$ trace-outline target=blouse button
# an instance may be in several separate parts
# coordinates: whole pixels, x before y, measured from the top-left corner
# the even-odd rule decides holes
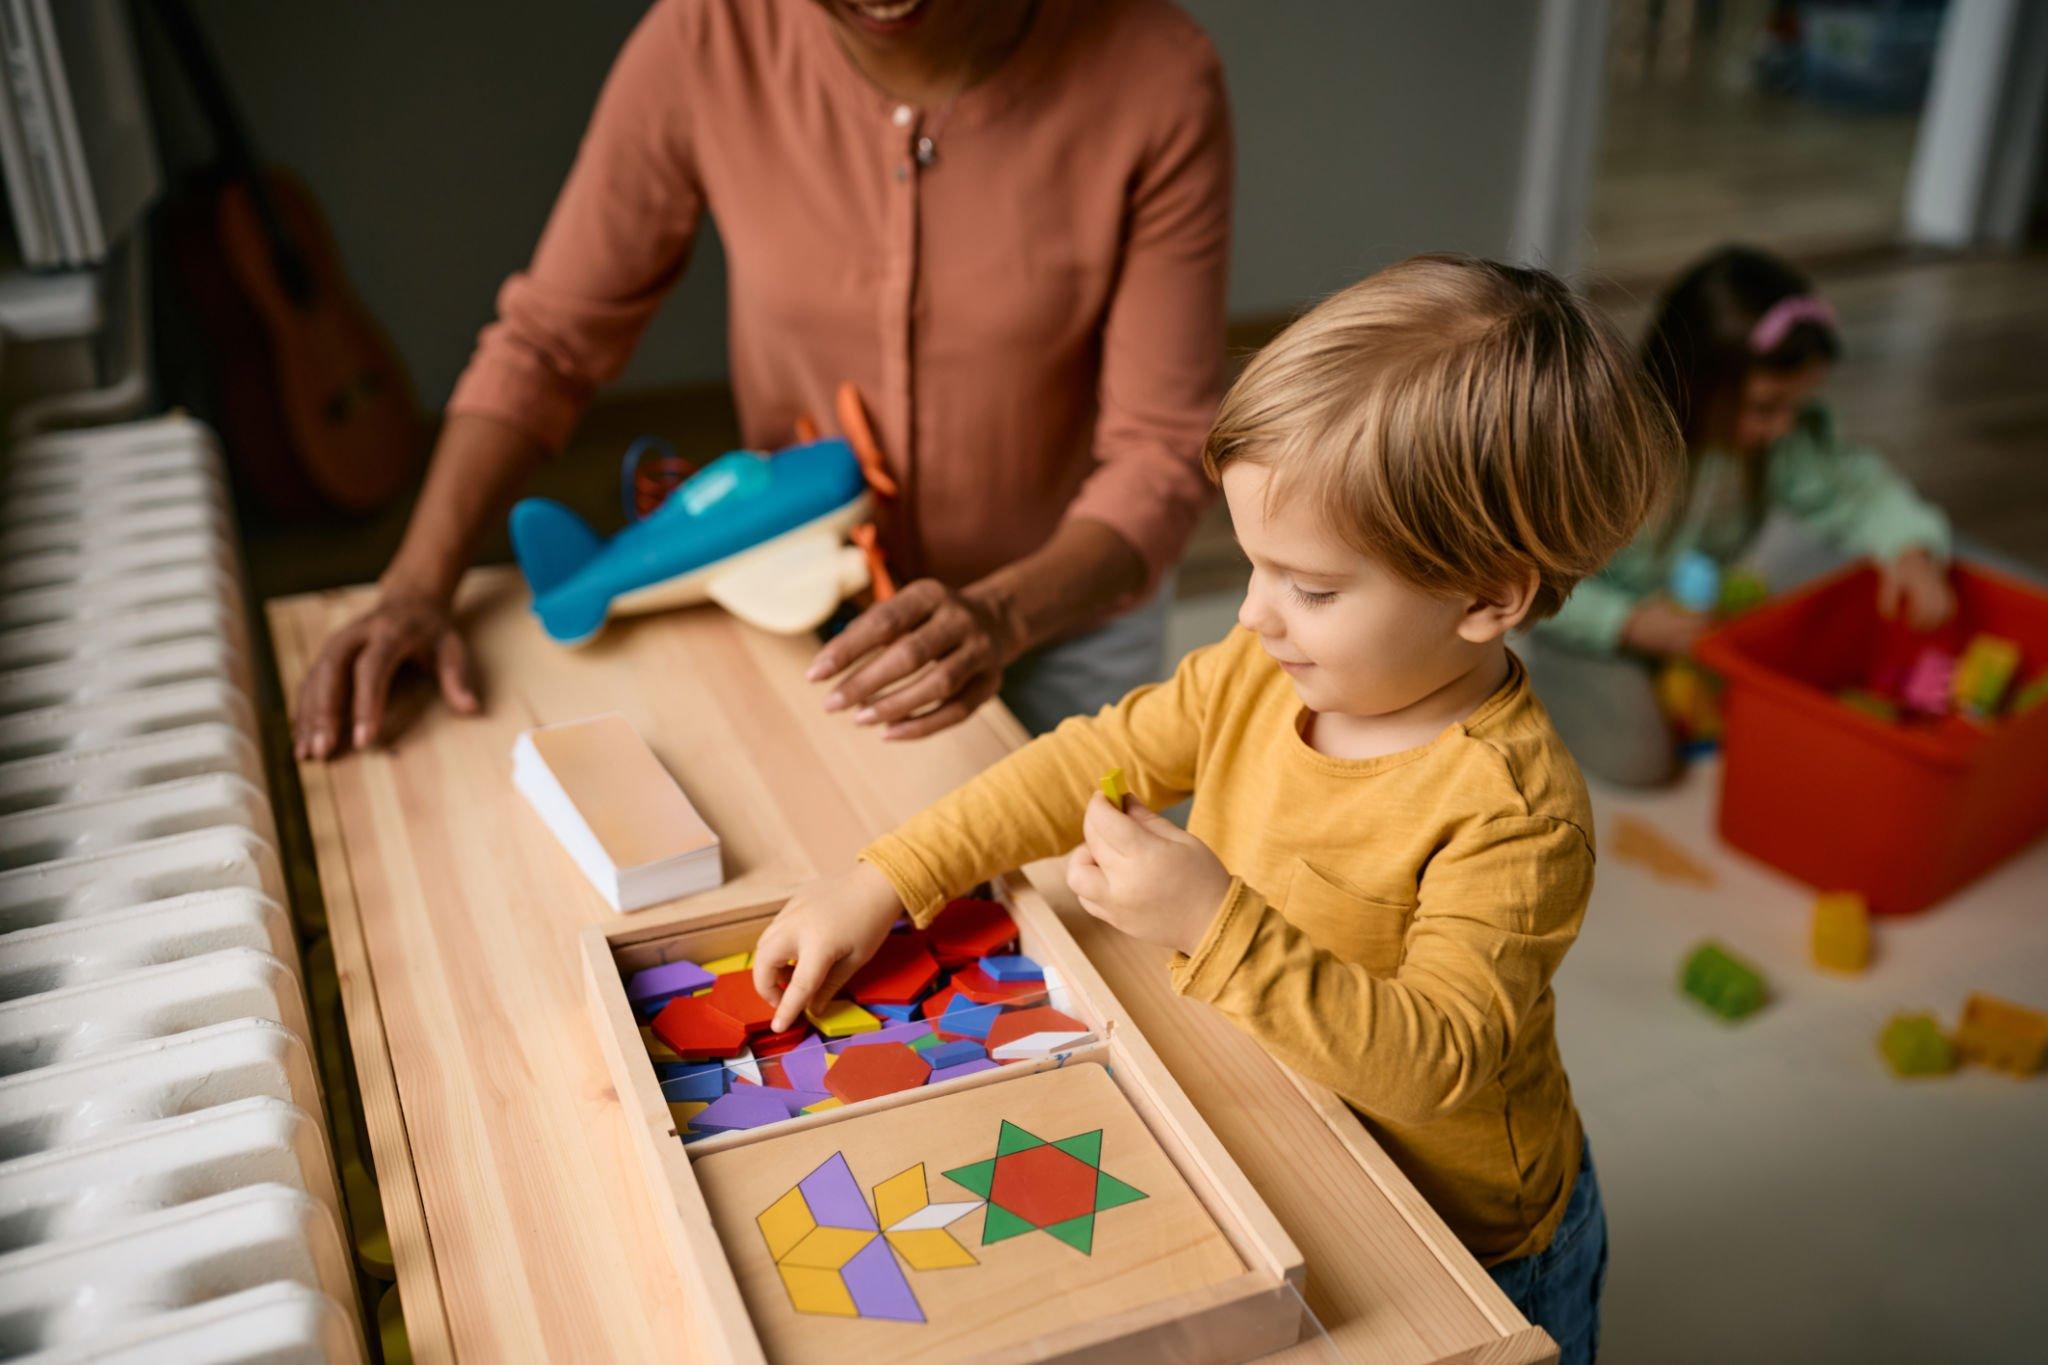
[[[892,113],[891,118],[894,125],[899,128],[907,128],[914,119],[914,111],[908,104],[899,104]]]

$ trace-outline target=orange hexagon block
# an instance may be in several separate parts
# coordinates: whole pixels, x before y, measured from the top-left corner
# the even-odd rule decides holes
[[[930,1075],[931,1067],[918,1053],[902,1043],[877,1043],[845,1049],[824,1076],[826,1089],[846,1104],[923,1085]]]

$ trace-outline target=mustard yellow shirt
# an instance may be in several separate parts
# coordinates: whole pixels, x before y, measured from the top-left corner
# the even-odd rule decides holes
[[[1358,761],[1323,756],[1302,738],[1300,699],[1250,631],[1190,654],[1166,683],[1140,688],[1094,717],[1076,717],[1005,758],[861,854],[891,881],[915,921],[925,923],[949,897],[997,873],[1077,845],[1085,802],[1103,771],[1121,765],[1136,799],[1157,810],[1194,796],[1188,829],[1218,855],[1234,878],[1202,944],[1171,964],[1173,987],[1220,1010],[1298,1073],[1341,1094],[1450,1227],[1488,1265],[1547,1247],[1571,1191],[1583,1136],[1555,1039],[1551,978],[1578,932],[1593,880],[1592,820],[1582,778],[1515,660],[1507,682],[1463,721],[1420,748]]]

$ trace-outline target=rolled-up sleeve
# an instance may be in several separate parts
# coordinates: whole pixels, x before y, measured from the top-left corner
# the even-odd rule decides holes
[[[1114,529],[1144,557],[1148,571],[1145,594],[1177,560],[1212,491],[1198,464],[1200,447],[1221,395],[1233,163],[1230,117],[1221,67],[1211,50],[1200,80],[1187,85],[1184,100],[1165,126],[1153,156],[1133,182],[1123,260],[1105,321],[1094,450],[1098,463],[1067,508],[1066,517],[1093,519]]]
[[[528,268],[507,280],[498,294],[496,319],[486,327],[447,404],[447,413],[488,415],[530,434],[551,451],[561,450],[597,388],[621,374],[655,311],[686,265],[703,202],[689,149],[688,74],[693,59],[685,6],[671,2],[654,5],[628,40],[606,81],[582,144]]]

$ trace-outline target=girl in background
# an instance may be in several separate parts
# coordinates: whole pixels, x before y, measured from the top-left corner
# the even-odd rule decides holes
[[[1840,558],[1869,557],[1879,566],[1879,611],[1922,630],[1942,623],[1954,609],[1945,569],[1950,545],[1948,521],[1873,451],[1845,440],[1818,395],[1841,349],[1835,314],[1792,265],[1761,251],[1735,245],[1716,251],[1685,272],[1664,295],[1643,346],[1643,362],[1673,410],[1684,438],[1688,468],[1677,502],[1596,577],[1581,583],[1559,614],[1539,626],[1532,644],[1532,674],[1565,741],[1586,771],[1623,785],[1656,785],[1680,770],[1676,738],[1655,697],[1654,674],[1668,661],[1686,658],[1714,618],[1672,597],[1674,569],[1729,568],[1754,555],[1767,522],[1788,522]]]

